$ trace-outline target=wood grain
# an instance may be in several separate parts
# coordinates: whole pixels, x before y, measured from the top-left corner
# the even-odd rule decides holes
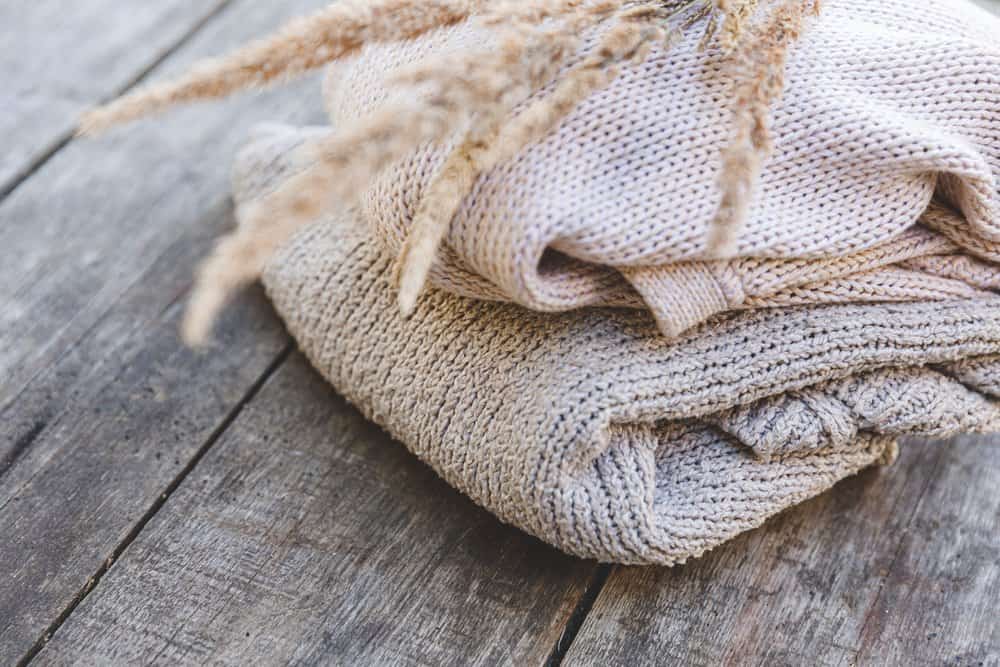
[[[857,664],[911,664],[1000,665],[1000,488],[1000,438],[963,437],[942,445],[943,461],[930,481],[896,552],[893,563],[877,601],[869,613]]]
[[[0,3],[0,75],[0,137],[4,137],[0,160],[0,198],[69,138],[82,111],[128,87],[229,0],[158,0],[154,2],[122,2],[118,0],[34,0],[28,5],[18,2]]]
[[[605,569],[561,555],[476,508],[345,404],[289,349],[287,337],[258,289],[243,297],[224,316],[214,347],[201,356],[181,348],[175,332],[193,268],[230,221],[227,168],[248,127],[257,120],[321,121],[315,81],[268,95],[189,109],[94,142],[68,140],[77,112],[145,76],[159,78],[274,29],[284,18],[327,4],[325,0],[161,0],[143,3],[42,1],[0,5],[0,71],[9,85],[0,94],[0,252],[0,572],[0,663],[34,658],[40,664],[366,664],[540,664],[551,654],[569,664],[1000,664],[996,601],[1000,596],[1000,440],[909,444],[894,470],[866,472],[698,561],[673,570],[616,568],[604,585]]]
[[[80,344],[66,353],[53,368],[43,372],[21,398],[23,406],[0,423],[0,433],[26,420],[39,419],[36,438],[0,480],[0,566],[5,582],[0,588],[0,657],[6,665],[29,650],[70,605],[94,583],[94,577],[130,537],[169,486],[186,468],[286,345],[286,336],[260,293],[243,301],[227,315],[219,335],[227,350],[199,356],[176,343],[180,306],[158,290],[171,282],[180,294],[194,266],[196,238],[181,239],[157,261],[140,282],[126,293]],[[225,217],[220,215],[207,226],[218,231]]]
[[[0,588],[0,661],[11,664],[25,654],[88,588],[103,566],[130,538],[143,519],[240,404],[286,345],[286,334],[259,293],[244,299],[226,317],[214,347],[201,356],[182,348],[176,335],[177,321],[197,260],[209,251],[214,238],[228,226],[228,164],[253,122],[276,118],[305,122],[322,118],[315,80],[276,94],[193,108],[95,141],[72,141],[0,204],[0,304],[0,535],[0,565],[5,581]],[[323,0],[270,3],[243,0],[231,5],[153,74],[159,76],[268,32],[291,16],[322,6]]]
[[[37,657],[40,665],[107,664],[420,664],[447,665],[542,664],[559,636],[594,565],[565,556],[497,520],[451,488],[337,396],[297,354],[270,381],[103,580]]]
[[[981,654],[996,640],[997,500],[990,490],[1000,472],[1000,448],[995,445],[970,448],[966,442],[942,443],[915,441],[905,445],[899,462],[889,470],[870,470],[839,484],[830,492],[789,511],[701,559],[676,568],[616,568],[588,616],[564,664],[809,665],[885,664],[882,642],[896,642],[898,660],[887,664],[924,664],[910,641],[915,635],[898,635],[888,627],[874,639],[872,622],[890,605],[899,614],[895,601],[906,594],[908,580],[918,591],[899,619],[931,619],[918,599],[949,581],[939,575],[956,561],[945,559],[938,567],[906,567],[907,543],[927,549],[924,555],[964,553],[965,567],[980,574],[951,603],[940,607],[941,624],[960,625],[971,611],[976,621],[954,644]],[[957,543],[953,534],[923,530],[923,542],[914,542],[913,531],[931,518],[921,520],[921,513],[935,506],[938,487],[957,482],[963,486],[965,519],[971,530],[967,544]],[[978,460],[978,477],[956,470],[955,457],[967,465]],[[948,504],[949,511],[957,511],[963,504]]]
[[[139,279],[157,257],[188,230],[197,229],[207,210],[228,198],[230,163],[253,123],[277,118],[296,123],[323,119],[316,83],[312,80],[267,96],[245,96],[227,102],[197,106],[111,133],[100,140],[74,141],[0,204],[0,248],[4,248],[4,261],[0,263],[0,367],[0,410],[4,410],[39,372],[51,365],[106,314],[125,289]],[[292,16],[324,4],[323,0],[301,0],[276,6],[244,1],[230,6],[157,71],[152,79],[183,70],[195,60],[226,51],[273,28]]]

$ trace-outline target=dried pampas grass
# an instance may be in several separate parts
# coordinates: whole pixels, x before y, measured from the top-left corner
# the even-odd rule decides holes
[[[747,13],[756,2],[745,3],[743,11],[732,11],[720,30],[721,42],[729,51],[729,62],[736,81],[732,95],[733,138],[723,153],[719,182],[722,198],[718,212],[709,228],[706,253],[709,258],[730,258],[735,254],[739,233],[747,217],[750,204],[763,162],[773,149],[769,125],[770,110],[784,91],[784,75],[789,47],[799,38],[807,15],[819,13],[819,0],[783,0],[773,10],[765,21],[746,28]],[[719,0],[729,5],[732,0]],[[733,25],[728,25],[731,16]]]
[[[263,201],[238,212],[240,228],[221,242],[201,268],[184,327],[185,340],[195,345],[207,338],[213,319],[233,291],[257,279],[271,254],[295,232],[332,207],[349,207],[379,172],[425,143],[456,143],[424,195],[398,261],[399,303],[404,315],[413,310],[453,218],[478,177],[548,134],[587,97],[613,81],[623,66],[644,61],[656,43],[669,47],[682,32],[704,23],[703,47],[716,45],[727,55],[733,74],[733,140],[724,152],[720,177],[722,204],[706,238],[705,257],[732,255],[761,166],[770,148],[768,110],[781,93],[787,50],[800,33],[807,15],[818,10],[818,0],[340,0],[327,9],[293,23],[269,39],[255,43],[226,58],[203,65],[178,81],[142,90],[84,116],[80,132],[93,133],[184,102],[222,97],[238,90],[280,82],[356,52],[365,44],[409,39],[468,19],[496,36],[494,48],[429,60],[395,76],[393,85],[412,88],[418,105],[385,109],[309,146],[313,165]],[[540,90],[546,93],[529,105],[523,104]]]
[[[194,67],[189,74],[175,81],[143,89],[84,115],[80,127],[80,134],[91,134],[188,102],[224,97],[241,90],[268,86],[285,81],[357,52],[364,44],[397,41],[416,37],[428,31],[463,21],[485,4],[485,0],[338,0],[329,7],[310,16],[297,19],[271,37],[251,44],[220,60],[206,61]]]

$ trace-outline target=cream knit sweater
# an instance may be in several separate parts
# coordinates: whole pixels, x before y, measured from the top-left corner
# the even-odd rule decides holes
[[[965,0],[825,0],[823,11],[793,48],[788,65],[785,97],[774,109],[775,151],[766,166],[733,262],[702,262],[706,230],[718,206],[720,157],[733,129],[726,105],[730,79],[718,53],[699,51],[697,29],[669,51],[662,50],[583,103],[553,134],[479,180],[454,220],[431,282],[455,294],[517,303],[538,311],[561,311],[589,305],[644,305],[652,310],[663,332],[673,337],[720,311],[833,302],[916,301],[976,296],[975,289],[1000,283],[996,265],[1000,250],[1000,20]],[[429,55],[441,55],[487,38],[465,24],[404,43],[367,47],[357,58],[331,68],[326,83],[327,106],[334,127],[352,122],[400,99],[386,84],[386,76]],[[429,145],[385,172],[366,193],[360,215],[381,247],[399,253],[418,205],[449,147]],[[957,264],[926,260],[928,256],[964,254]],[[981,277],[971,283],[953,272],[967,270]],[[943,205],[923,215],[936,192]]]

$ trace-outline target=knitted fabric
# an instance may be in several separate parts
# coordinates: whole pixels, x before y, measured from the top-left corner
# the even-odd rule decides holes
[[[345,212],[303,231],[272,260],[263,281],[279,312],[311,362],[346,398],[430,465],[451,484],[503,519],[573,554],[613,562],[675,564],[699,554],[870,465],[893,459],[896,437],[910,434],[943,435],[1000,429],[1000,327],[1000,298],[986,293],[959,300],[897,304],[817,305],[732,313],[695,328],[674,342],[664,338],[645,309],[581,309],[559,314],[536,313],[514,305],[465,298],[439,290],[426,295],[411,319],[399,317],[392,280],[392,259],[361,224]],[[312,133],[273,127],[265,129],[240,157],[233,179],[237,202],[242,205],[272,190],[297,164],[289,163],[291,150]],[[961,266],[954,270],[966,277],[975,273]]]
[[[719,205],[719,159],[731,135],[729,70],[718,53],[699,51],[697,29],[670,51],[661,50],[581,105],[556,131],[479,180],[454,220],[430,280],[456,295],[518,303],[537,311],[558,311],[591,305],[648,305],[664,333],[674,336],[720,312],[737,309],[836,302],[919,301],[975,296],[976,286],[929,256],[962,254],[987,285],[999,282],[994,263],[1000,252],[1000,21],[964,0],[829,0],[790,53],[785,96],[773,111],[774,154],[765,166],[734,261],[702,262],[706,230]],[[334,127],[359,119],[398,99],[384,81],[391,72],[421,59],[479,45],[485,38],[466,24],[405,43],[367,47],[360,56],[330,69],[326,87],[327,104]],[[360,215],[382,247],[397,255],[428,184],[442,163],[447,146],[427,146],[385,172],[364,196]],[[923,216],[936,193],[942,205]]]

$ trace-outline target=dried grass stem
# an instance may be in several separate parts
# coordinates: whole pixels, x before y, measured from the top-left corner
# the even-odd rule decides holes
[[[396,266],[403,314],[413,311],[451,223],[478,178],[544,137],[595,91],[610,84],[626,64],[643,62],[658,42],[669,48],[682,32],[705,23],[704,47],[716,43],[728,57],[733,71],[733,138],[722,157],[720,208],[710,227],[706,247],[710,256],[724,256],[733,252],[769,142],[768,109],[781,94],[788,48],[801,32],[806,12],[818,10],[818,0],[339,0],[326,9],[292,23],[271,38],[253,43],[226,58],[203,64],[181,79],[142,90],[86,115],[80,129],[87,134],[186,102],[226,96],[240,89],[260,87],[283,81],[356,52],[366,44],[404,40],[472,18],[475,28],[493,37],[494,48],[429,60],[396,75],[390,85],[411,92],[406,106],[391,106],[362,119],[311,145],[312,166],[265,199],[239,212],[240,228],[220,242],[201,270],[183,332],[190,343],[201,342],[230,293],[257,278],[271,254],[297,230],[334,207],[350,207],[381,171],[426,144],[452,146],[425,192]],[[755,21],[759,2],[776,6],[764,21]],[[582,56],[578,56],[585,35],[596,38]]]

